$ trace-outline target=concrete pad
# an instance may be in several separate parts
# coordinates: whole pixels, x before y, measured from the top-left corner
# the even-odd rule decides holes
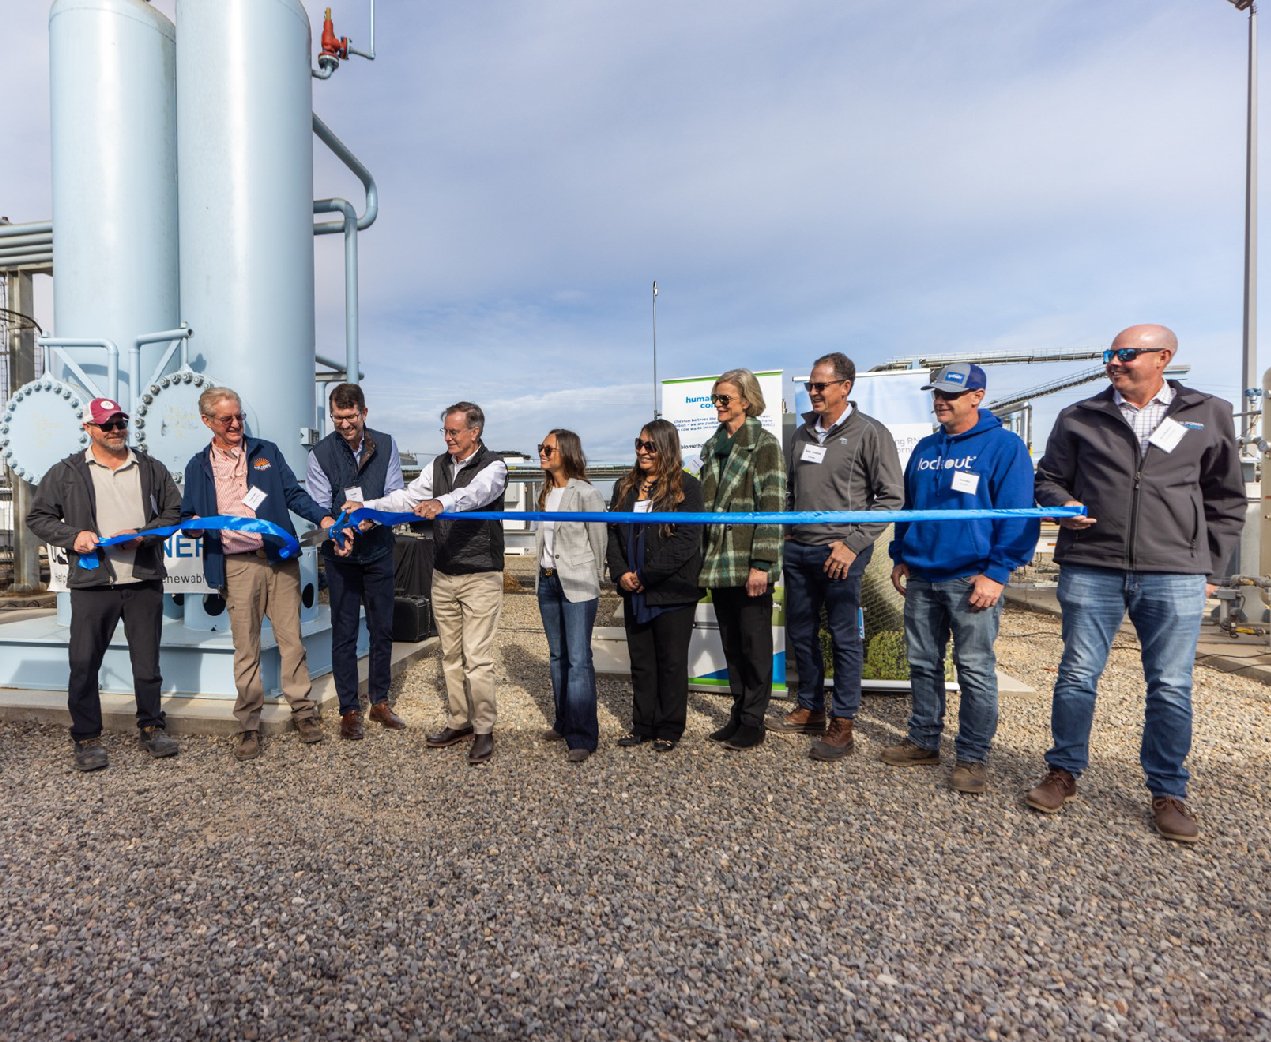
[[[239,727],[232,714],[232,704],[221,697],[206,697],[179,693],[163,696],[162,701],[169,733],[220,736],[233,736]],[[0,687],[0,720],[58,724],[69,728],[70,719],[65,692],[45,691]],[[135,729],[135,699],[132,695],[102,694],[103,728],[112,732],[129,733]],[[397,677],[413,662],[432,652],[439,642],[433,637],[418,643],[394,643],[390,669],[392,676]],[[267,698],[261,719],[261,733],[267,736],[280,734],[291,727],[291,711],[284,698]],[[321,712],[329,708],[333,716],[338,704],[333,676],[328,674],[313,680],[312,697]],[[367,694],[369,663],[365,657],[359,660],[359,692]]]

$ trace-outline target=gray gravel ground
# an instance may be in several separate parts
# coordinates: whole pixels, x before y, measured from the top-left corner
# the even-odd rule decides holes
[[[687,739],[670,755],[615,747],[629,716],[627,682],[602,678],[602,749],[581,766],[539,739],[549,699],[545,649],[533,596],[509,596],[501,625],[500,714],[495,762],[471,769],[461,748],[425,750],[424,733],[443,719],[437,660],[418,662],[396,685],[397,706],[411,730],[391,734],[371,724],[361,744],[336,741],[304,747],[291,735],[269,741],[260,761],[234,763],[227,740],[182,737],[179,757],[151,763],[127,736],[108,736],[111,768],[88,776],[73,772],[65,732],[48,727],[0,724],[0,783],[8,798],[0,834],[0,1040],[613,1039],[1069,1039],[1271,1039],[1268,873],[1271,699],[1260,685],[1199,668],[1193,797],[1205,842],[1185,848],[1156,837],[1136,757],[1143,702],[1136,650],[1122,639],[1105,678],[1083,798],[1051,818],[1027,810],[1019,794],[1040,776],[1059,639],[1056,619],[1008,610],[1000,649],[1003,668],[1039,689],[1005,703],[986,797],[962,797],[946,788],[951,746],[943,768],[887,768],[876,754],[903,733],[905,699],[867,697],[856,754],[836,765],[809,762],[805,739],[774,735],[754,753],[726,753],[703,738],[727,713],[718,696],[693,695]]]

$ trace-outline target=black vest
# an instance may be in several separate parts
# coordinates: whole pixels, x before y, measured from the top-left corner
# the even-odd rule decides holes
[[[437,519],[434,523],[435,570],[447,575],[462,575],[504,570],[504,536],[501,521],[454,521]],[[442,453],[432,461],[432,493],[434,498],[469,484],[478,473],[500,459],[482,444],[475,455],[459,472],[456,480],[452,480],[453,463],[448,453]],[[480,508],[484,511],[500,511],[504,510],[505,496],[501,493],[498,498]]]
[[[345,490],[350,487],[360,487],[366,501],[384,496],[391,450],[391,439],[388,435],[364,427],[361,461],[355,459],[352,451],[338,432],[333,432],[319,441],[312,450],[331,487],[331,503],[323,505],[334,519],[346,499]],[[394,536],[392,527],[378,526],[367,532],[360,532],[355,539],[353,552],[347,557],[336,558],[331,540],[321,543],[323,555],[342,562],[364,564],[377,560],[393,550]]]

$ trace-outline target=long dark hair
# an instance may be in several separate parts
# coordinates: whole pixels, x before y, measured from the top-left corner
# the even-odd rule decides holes
[[[674,424],[664,419],[656,419],[644,425],[642,431],[656,447],[656,468],[653,476],[654,484],[650,496],[653,512],[672,512],[685,498],[683,490],[683,469],[678,431]],[[616,498],[620,503],[644,478],[637,461],[629,472],[620,480]],[[662,525],[662,537],[668,537],[674,526]]]
[[[566,478],[586,480],[586,461],[579,435],[569,429],[555,428],[548,432],[548,436],[554,435],[557,440],[557,452],[560,452]],[[537,509],[541,511],[545,509],[548,494],[550,490],[549,483],[545,480],[538,496]]]

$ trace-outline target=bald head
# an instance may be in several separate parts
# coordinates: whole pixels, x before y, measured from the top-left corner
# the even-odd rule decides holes
[[[1170,358],[1177,354],[1178,344],[1176,335],[1167,327],[1157,324],[1139,324],[1124,329],[1114,338],[1111,345],[1114,349],[1125,348],[1149,349],[1169,353]]]

